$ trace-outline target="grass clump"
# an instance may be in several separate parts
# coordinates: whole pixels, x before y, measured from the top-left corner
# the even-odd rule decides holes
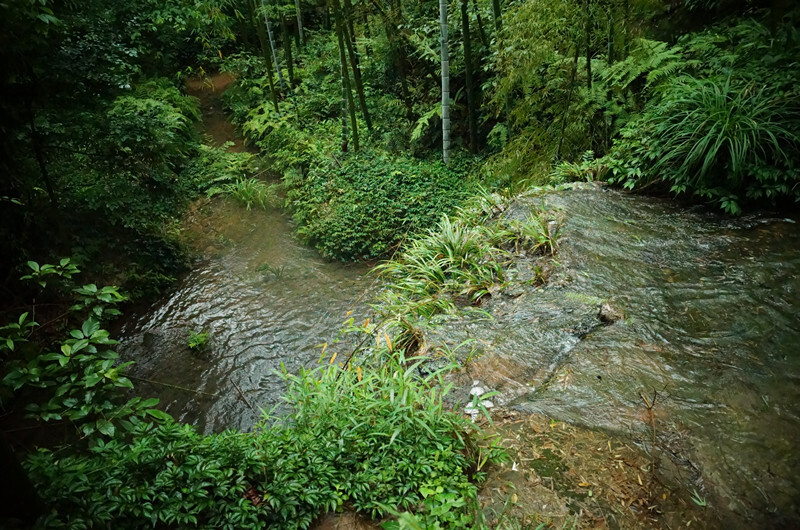
[[[558,229],[556,221],[548,221],[547,214],[536,209],[523,221],[504,219],[491,220],[502,208],[500,198],[483,191],[455,218],[444,215],[435,228],[412,240],[398,256],[377,266],[376,270],[388,281],[389,287],[380,294],[378,309],[387,319],[388,327],[393,329],[398,346],[412,351],[421,345],[421,326],[436,315],[454,312],[459,305],[479,305],[484,298],[503,288],[509,282],[505,266],[512,262],[513,254],[534,256],[551,255],[557,250]]]
[[[266,209],[278,199],[275,191],[275,187],[255,178],[240,178],[233,182],[223,185],[222,190],[225,194],[245,205],[249,211],[254,205],[262,209]]]

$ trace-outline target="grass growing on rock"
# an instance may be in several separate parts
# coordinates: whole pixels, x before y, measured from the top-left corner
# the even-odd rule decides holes
[[[458,307],[478,307],[485,298],[503,289],[510,282],[506,270],[516,256],[551,256],[557,250],[558,226],[549,213],[533,209],[527,219],[521,221],[499,217],[505,206],[500,196],[482,190],[453,217],[444,214],[436,226],[408,243],[402,251],[392,259],[378,265],[375,270],[387,281],[388,287],[381,293],[376,307],[401,347],[420,346],[421,328],[437,315],[455,312]]]

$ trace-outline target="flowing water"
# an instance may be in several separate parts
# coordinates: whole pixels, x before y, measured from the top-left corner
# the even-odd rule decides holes
[[[454,344],[472,337],[478,358],[467,370],[465,390],[477,380],[501,394],[493,399],[518,410],[539,413],[634,440],[657,456],[662,469],[679,488],[696,489],[722,513],[719,518],[736,526],[796,527],[800,522],[800,260],[800,234],[796,219],[760,216],[729,220],[664,201],[600,189],[583,189],[521,200],[507,214],[523,218],[535,204],[559,211],[565,221],[558,265],[547,287],[506,291],[487,306],[493,321],[461,320],[438,331],[439,339]],[[524,262],[516,273],[524,276]]]
[[[467,317],[441,325],[428,338],[454,345],[471,338],[473,350],[463,376],[463,400],[475,381],[500,393],[493,400],[521,411],[540,413],[633,440],[651,453],[675,487],[696,490],[718,511],[721,522],[738,527],[800,527],[800,234],[796,219],[760,215],[731,220],[664,201],[591,187],[520,199],[506,214],[523,219],[534,205],[560,212],[563,233],[557,265],[546,287],[536,287],[530,281],[533,263],[519,262],[514,273],[519,281],[485,306],[492,319]],[[220,200],[197,208],[187,226],[202,257],[175,290],[151,308],[130,318],[123,330],[122,353],[138,361],[136,377],[160,382],[151,386],[139,382],[142,393],[159,396],[169,413],[206,431],[251,427],[259,416],[251,409],[276,405],[285,386],[274,372],[283,362],[291,372],[319,362],[319,344],[333,338],[352,309],[363,319],[374,287],[366,266],[328,263],[292,238],[290,222],[278,212],[250,211]],[[190,330],[208,332],[207,350],[195,353],[187,346]]]
[[[137,362],[133,375],[138,378],[137,389],[141,394],[159,396],[163,408],[182,421],[196,425],[204,432],[217,432],[226,428],[249,429],[260,417],[260,409],[280,405],[285,386],[277,373],[283,365],[294,374],[303,366],[315,366],[320,358],[320,343],[333,340],[351,311],[366,316],[368,295],[360,296],[374,284],[374,276],[365,276],[368,266],[329,263],[293,238],[291,223],[281,213],[247,209],[230,201],[219,200],[205,204],[192,214],[188,229],[196,246],[203,247],[203,256],[170,294],[147,310],[131,317],[122,329],[121,354]],[[195,351],[188,346],[191,331],[208,333],[208,345]],[[159,382],[149,384],[141,379]]]
[[[317,365],[321,354],[320,344],[334,339],[351,313],[365,318],[375,278],[367,275],[368,265],[331,263],[294,239],[291,221],[279,211],[248,210],[233,201],[217,198],[195,204],[184,224],[184,235],[199,256],[190,273],[181,279],[173,291],[151,307],[131,315],[122,327],[121,355],[136,362],[133,373],[139,394],[159,396],[160,406],[180,420],[197,426],[203,432],[217,432],[227,428],[249,430],[261,417],[261,411],[280,405],[285,386],[278,373],[284,366],[290,373]],[[190,79],[187,90],[199,99],[204,116],[200,128],[210,144],[219,146],[232,141],[232,152],[246,149],[224,113],[219,96],[233,80],[224,73],[205,79]],[[188,346],[192,332],[208,334],[206,347],[192,349]]]

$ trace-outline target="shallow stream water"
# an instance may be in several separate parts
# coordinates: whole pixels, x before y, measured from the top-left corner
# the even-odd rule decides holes
[[[293,374],[303,366],[312,368],[319,361],[322,343],[333,340],[351,311],[366,318],[369,291],[375,280],[365,265],[330,263],[294,239],[290,221],[278,211],[249,210],[231,201],[219,200],[205,204],[191,214],[187,229],[196,246],[202,247],[202,256],[171,293],[148,309],[130,317],[122,330],[121,354],[136,361],[134,372],[139,393],[159,396],[163,407],[181,421],[197,425],[204,432],[217,432],[226,428],[249,429],[260,417],[260,410],[282,404],[281,397],[286,387],[277,372],[283,364]],[[192,350],[188,345],[191,331],[209,335],[205,347]]]
[[[656,456],[665,475],[680,488],[698,493],[726,514],[720,517],[736,525],[795,527],[800,523],[800,262],[800,233],[796,219],[761,215],[731,220],[701,210],[693,211],[669,201],[634,196],[607,189],[586,189],[547,194],[518,201],[506,215],[523,219],[535,205],[560,213],[563,236],[554,272],[547,286],[509,289],[486,305],[493,320],[454,321],[438,332],[440,339],[451,344],[474,338],[476,360],[467,370],[466,389],[476,381],[501,393],[493,399],[518,410],[539,413],[633,440]],[[517,274],[524,278],[525,263],[519,263]]]
[[[473,339],[462,381],[463,401],[475,382],[500,393],[493,400],[521,411],[539,413],[631,440],[652,453],[668,482],[685,491],[695,491],[718,511],[721,524],[736,527],[800,527],[800,234],[797,219],[761,214],[732,220],[670,202],[591,187],[522,198],[505,215],[524,219],[534,206],[557,212],[563,230],[557,264],[545,288],[529,281],[534,263],[518,262],[515,268],[516,282],[485,305],[491,319],[466,317],[442,324],[427,338],[454,346],[467,339]],[[318,363],[321,343],[330,342],[352,310],[357,318],[366,318],[375,283],[366,266],[329,263],[293,239],[291,223],[280,213],[251,210],[220,200],[199,205],[187,221],[187,231],[202,257],[171,293],[148,309],[130,317],[122,330],[122,354],[136,361],[140,392],[159,396],[168,413],[207,432],[231,428],[248,429],[260,418],[256,410],[278,404],[285,385],[275,373],[283,363],[290,372]],[[196,353],[187,346],[191,330],[209,333],[208,349]],[[206,114],[206,120],[224,119],[223,115]],[[222,130],[210,122],[207,130]]]
[[[248,430],[263,417],[260,411],[283,405],[284,382],[278,374],[283,368],[294,374],[302,367],[317,366],[324,342],[334,340],[347,318],[366,318],[374,282],[367,265],[331,263],[295,239],[291,222],[286,215],[276,210],[247,209],[231,200],[220,198],[196,203],[184,220],[184,237],[199,255],[191,270],[162,301],[129,316],[122,328],[121,355],[136,362],[133,371],[139,394],[160,397],[160,406],[177,418],[208,433],[230,428]],[[231,152],[247,149],[223,111],[220,95],[234,80],[225,73],[206,78],[188,80],[187,90],[201,101],[202,121],[197,127],[210,145],[221,146],[228,142]],[[191,349],[189,343],[192,332],[207,334],[205,347]]]

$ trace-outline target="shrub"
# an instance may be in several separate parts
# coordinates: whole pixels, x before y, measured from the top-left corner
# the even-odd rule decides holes
[[[713,201],[730,213],[739,213],[742,201],[767,198],[773,200],[784,196],[800,201],[800,168],[797,163],[800,152],[800,95],[788,71],[800,75],[800,65],[793,59],[800,51],[800,32],[785,26],[775,36],[756,21],[748,20],[728,28],[696,34],[682,39],[686,62],[694,66],[691,74],[665,80],[656,87],[641,116],[626,126],[611,152],[601,163],[613,171],[612,179],[628,188],[662,181],[676,194],[687,193]]]
[[[305,177],[298,174],[290,174],[284,179],[288,187],[287,201],[299,226],[299,233],[328,257],[344,260],[377,258],[388,255],[407,235],[433,225],[443,212],[453,211],[468,195],[476,183],[466,176],[470,163],[444,165],[440,162],[431,162],[377,152],[365,152],[346,156],[340,162],[334,161],[313,167]]]
[[[252,433],[227,432],[203,437],[192,428],[169,421],[159,425],[140,422],[129,436],[94,443],[89,454],[58,455],[44,450],[30,457],[26,466],[41,495],[49,500],[53,508],[42,526],[138,528],[145,526],[171,525],[183,528],[308,528],[318,515],[349,505],[365,515],[376,517],[403,510],[414,510],[430,521],[463,528],[471,527],[476,490],[473,480],[482,478],[478,460],[480,450],[468,433],[471,424],[461,416],[445,411],[443,398],[446,390],[438,373],[421,380],[415,374],[417,365],[390,355],[376,368],[345,369],[333,365],[287,377],[290,385],[287,399],[294,409],[290,417]],[[501,459],[503,454],[492,447],[484,448],[484,458]]]

